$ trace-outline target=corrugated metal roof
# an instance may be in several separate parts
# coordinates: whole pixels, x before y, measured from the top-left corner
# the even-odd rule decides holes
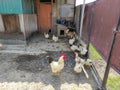
[[[33,10],[35,6],[34,7],[35,2],[34,4],[35,0],[0,0],[0,13],[3,14],[24,14],[22,13],[27,14],[35,12],[33,11],[35,10]]]
[[[22,6],[24,15],[25,14],[30,14],[35,12],[34,8],[35,10],[34,6],[35,7],[34,3],[35,5],[35,0],[22,0]]]
[[[22,13],[22,5],[21,0],[0,0],[0,13],[3,14],[17,14]]]

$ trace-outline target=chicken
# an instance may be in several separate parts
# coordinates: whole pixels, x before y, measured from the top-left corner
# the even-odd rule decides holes
[[[90,59],[85,60],[85,59],[80,58],[77,52],[74,52],[76,57],[75,60],[78,64],[79,61],[84,67],[84,65],[89,66],[93,65],[92,64],[92,60]]]
[[[74,68],[74,71],[77,73],[81,73],[82,69],[84,72],[86,77],[89,78],[88,74],[85,69],[83,65],[81,63],[77,63],[76,61],[76,64]]]
[[[75,59],[76,63],[81,63],[84,67],[84,65],[86,61],[84,59],[80,58],[77,52],[75,52]]]
[[[66,32],[67,36],[72,37],[76,36],[76,34],[74,30],[67,29]]]
[[[48,56],[49,62],[51,67],[52,73],[52,75],[58,75],[59,76],[61,71],[64,67],[64,62],[66,59],[66,54],[61,54],[61,55],[58,61],[54,61],[54,59],[52,57]]]
[[[91,59],[87,59],[85,62],[85,65],[90,66],[92,66],[92,60]]]
[[[82,64],[77,62],[76,63],[74,69],[74,70],[76,73],[80,73],[82,70]]]
[[[85,62],[86,61],[79,57],[79,56],[77,52],[75,52],[75,58],[76,64],[74,68],[74,70],[76,73],[80,73],[83,69],[83,73],[84,72],[86,77],[89,78],[89,77],[84,67]]]
[[[44,32],[44,35],[47,40],[50,36],[49,35],[49,34]]]
[[[72,51],[80,51],[79,46],[75,45],[71,45],[70,48]]]
[[[74,37],[70,39],[69,40],[69,44],[72,45],[73,45],[74,41],[75,43],[76,38]]]
[[[49,29],[45,32],[44,33],[44,37],[47,39],[51,37],[51,31],[52,33],[51,29]]]
[[[79,46],[80,53],[81,55],[85,55],[87,53],[87,49],[85,47],[81,46]]]
[[[54,35],[53,35],[52,39],[55,43],[56,42],[58,41],[58,37]]]

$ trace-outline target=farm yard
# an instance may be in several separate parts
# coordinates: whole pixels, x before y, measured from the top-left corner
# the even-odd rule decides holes
[[[90,45],[90,49],[91,53],[90,57],[93,61],[93,63],[101,79],[103,80],[105,70],[106,66],[106,63],[100,55],[92,45]],[[107,90],[119,90],[120,86],[120,76],[114,69],[110,68],[110,72],[107,82]]]
[[[28,49],[20,49],[21,47],[17,48],[19,49],[9,50],[1,50],[2,53],[0,55],[0,90],[71,90],[83,90],[84,87],[84,90],[96,90],[97,88],[97,84],[95,80],[89,67],[85,67],[86,70],[89,76],[89,78],[87,79],[83,71],[81,73],[77,74],[75,73],[73,69],[75,64],[75,60],[74,59],[75,57],[73,52],[71,52],[66,43],[67,39],[62,39],[61,37],[57,43],[53,43],[50,39],[46,39],[43,37],[38,35],[36,38],[36,35],[31,39],[30,44],[27,48],[30,48]],[[49,55],[53,56],[56,61],[59,57],[61,53],[65,53],[67,54],[67,58],[65,62],[65,67],[61,73],[61,74],[59,77],[51,75],[51,71],[49,63],[46,57],[48,55]],[[9,52],[15,52],[18,51],[18,54],[12,53]],[[64,47],[60,45],[60,44],[64,45]],[[36,52],[34,51],[31,50],[33,50],[33,47]],[[31,52],[31,51],[35,53],[28,53]],[[40,52],[38,52],[36,51],[40,50]],[[27,53],[22,53],[24,52],[29,52]],[[42,45],[43,43],[44,40],[44,45]],[[36,47],[34,46],[35,44],[36,46]],[[28,51],[23,51],[26,50]],[[49,45],[48,43],[49,41]]]
[[[0,90],[119,90],[120,88],[120,34],[120,0],[115,0],[113,4],[113,0],[66,0],[5,0],[0,0]]]
[[[73,69],[75,65],[75,57],[74,53],[70,50],[68,42],[68,39],[62,38],[56,43],[55,43],[50,39],[45,39],[43,35],[35,34],[30,40],[30,41],[27,47],[25,46],[19,46],[19,45],[15,47],[14,45],[12,46],[10,45],[4,46],[4,49],[0,51],[0,90],[47,90],[70,90],[68,89],[75,90],[85,90],[96,90],[98,87],[97,83],[90,68],[89,67],[85,67],[89,76],[89,78],[87,79],[83,71],[80,73],[79,74],[75,73]],[[59,60],[58,59],[61,53],[66,53],[67,55],[67,59],[65,62],[65,67],[61,73],[61,75],[59,77],[51,75],[51,70],[48,59],[47,58],[48,55],[53,56],[55,60]],[[103,79],[104,74],[106,65],[106,63],[92,45],[90,45],[90,57],[93,61],[93,63],[101,79]],[[119,74],[118,74],[113,70],[111,68],[110,72],[110,76],[109,77],[107,86],[108,90],[119,90],[120,78]],[[13,49],[10,47],[14,47]],[[117,83],[117,84],[114,83],[118,82]]]

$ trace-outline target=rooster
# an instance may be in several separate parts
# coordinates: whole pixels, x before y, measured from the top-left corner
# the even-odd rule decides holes
[[[51,65],[52,75],[58,75],[59,77],[60,73],[64,67],[64,62],[66,59],[66,54],[61,54],[61,55],[58,61],[54,61],[54,59],[53,58],[49,56],[47,58],[49,59],[50,67]]]

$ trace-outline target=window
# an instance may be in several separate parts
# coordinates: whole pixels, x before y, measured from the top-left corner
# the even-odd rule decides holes
[[[60,30],[60,35],[64,35],[65,34],[64,30]]]

